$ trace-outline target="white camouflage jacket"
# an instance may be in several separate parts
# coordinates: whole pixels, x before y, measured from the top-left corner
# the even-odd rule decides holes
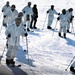
[[[2,10],[4,15],[6,15],[11,8],[10,5],[8,8],[5,4],[5,6],[3,6]]]
[[[11,24],[13,25],[8,26],[5,32],[5,33],[7,37],[9,33],[11,36],[12,37],[8,38],[8,44],[13,46],[17,45],[15,46],[18,46],[20,39],[20,35],[25,36],[23,35],[27,32],[23,29],[25,28],[21,25],[17,27],[16,24]]]
[[[31,7],[26,6],[26,7],[23,8],[22,12],[26,11],[25,12],[25,15],[29,14],[27,15],[33,15],[33,12]]]
[[[65,14],[66,15],[61,14],[59,17],[60,21],[60,25],[63,26],[67,26],[68,24],[68,20],[69,20],[67,15]]]
[[[8,21],[9,25],[13,23],[14,23],[15,18],[18,16],[18,12],[19,11],[15,10],[12,12],[10,9],[6,15],[7,18],[8,16]]]

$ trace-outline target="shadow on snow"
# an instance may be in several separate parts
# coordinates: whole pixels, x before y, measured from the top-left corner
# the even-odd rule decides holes
[[[18,61],[25,64],[30,65],[30,66],[35,67],[35,65],[33,65],[34,60],[29,58],[28,57],[28,51],[25,51],[24,53],[22,46],[18,46],[20,47],[18,51],[17,56],[16,55],[17,61]]]

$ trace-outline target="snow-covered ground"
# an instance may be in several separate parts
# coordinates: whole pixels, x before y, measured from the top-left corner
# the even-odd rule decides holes
[[[46,15],[47,17],[46,11],[51,7],[49,6],[53,4],[55,5],[55,9],[60,13],[63,8],[67,9],[71,7],[74,9],[73,13],[75,16],[75,1],[73,0],[61,0],[63,1],[59,0],[9,0],[7,1],[10,1],[10,5],[14,4],[16,5],[16,9],[19,11],[21,11],[24,6],[26,6],[28,1],[31,1],[32,3],[32,7],[35,4],[37,4],[38,11],[39,15],[37,23],[37,27],[41,29],[40,30],[34,30],[34,32],[29,32],[29,34],[27,38],[28,44],[28,50],[25,52],[22,50],[27,49],[26,46],[26,38],[24,37],[22,38],[21,36],[21,39],[17,55],[15,59],[16,60],[16,64],[18,63],[19,65],[19,62],[22,66],[21,69],[26,72],[29,74],[27,75],[74,75],[69,72],[69,68],[68,67],[68,72],[66,71],[65,70],[75,55],[75,37],[74,33],[75,33],[72,28],[72,25],[70,31],[71,29],[72,33],[67,33],[67,38],[65,39],[61,38],[58,36],[59,26],[59,22],[58,22],[56,27],[58,30],[53,31],[51,30],[46,29],[47,23],[47,19]],[[6,43],[6,38],[4,33],[5,29],[2,25],[2,14],[0,11],[1,16],[0,14],[0,53],[1,55],[3,51]],[[3,7],[7,0],[3,0],[0,0],[0,10],[1,12],[2,7]],[[5,60],[6,56],[5,56],[7,49],[5,49],[5,54],[3,55],[2,64],[5,64]],[[52,26],[54,28],[56,23],[56,19],[57,17],[56,15],[53,23]],[[74,25],[75,21],[75,18],[73,22]],[[73,25],[73,26],[75,30],[75,26]],[[44,30],[42,30],[43,26],[44,28]]]

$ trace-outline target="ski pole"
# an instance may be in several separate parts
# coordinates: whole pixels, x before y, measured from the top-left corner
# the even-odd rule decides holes
[[[29,56],[28,51],[29,53],[28,48],[28,40],[26,35],[26,45],[27,49],[28,61],[28,65],[29,63]],[[26,51],[26,50],[25,49],[25,51]]]
[[[70,30],[74,32],[73,22],[71,23],[72,25],[72,30]],[[75,32],[74,35],[75,37]]]
[[[2,30],[2,25],[1,24],[0,35]]]
[[[6,46],[5,46],[1,56],[0,57],[0,63],[1,65],[1,60],[3,57],[5,50]]]
[[[47,13],[44,21],[44,23],[42,29],[43,31],[44,29],[45,24],[47,17]]]
[[[56,31],[56,28],[58,20],[57,20],[54,28]]]
[[[29,57],[28,48],[28,40],[26,35],[26,42],[27,50],[28,60],[28,64],[30,65],[29,61]],[[34,75],[35,75],[35,74],[31,67],[29,66],[31,70],[33,74]]]
[[[3,24],[2,26],[1,24],[0,33],[1,34]],[[2,14],[1,12],[1,16],[3,16]],[[0,18],[1,19],[3,17]]]
[[[57,20],[55,25],[54,30],[56,29],[57,24],[58,20]],[[52,37],[54,35],[54,31],[53,30]]]
[[[67,70],[72,62],[74,60],[75,56],[74,56],[67,68],[64,70],[68,71]]]
[[[2,60],[5,50],[6,46],[5,46],[1,56],[0,57],[0,64],[1,62],[1,58]]]
[[[27,52],[28,50],[28,44],[27,35],[26,37],[26,42]],[[24,51],[26,51],[25,49]]]

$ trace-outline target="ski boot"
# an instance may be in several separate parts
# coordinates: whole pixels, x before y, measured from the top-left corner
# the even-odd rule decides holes
[[[10,66],[13,67],[15,66],[15,61],[12,59],[10,59]]]
[[[71,71],[75,73],[75,71],[74,67],[71,66],[70,68],[70,72]]]
[[[28,33],[30,30],[28,27],[27,29]]]
[[[10,65],[10,60],[8,59],[6,59],[6,65]]]
[[[64,33],[64,38],[66,38],[66,33]]]
[[[61,33],[58,33],[59,37],[61,37]]]
[[[47,29],[53,29],[49,26],[47,26]]]

